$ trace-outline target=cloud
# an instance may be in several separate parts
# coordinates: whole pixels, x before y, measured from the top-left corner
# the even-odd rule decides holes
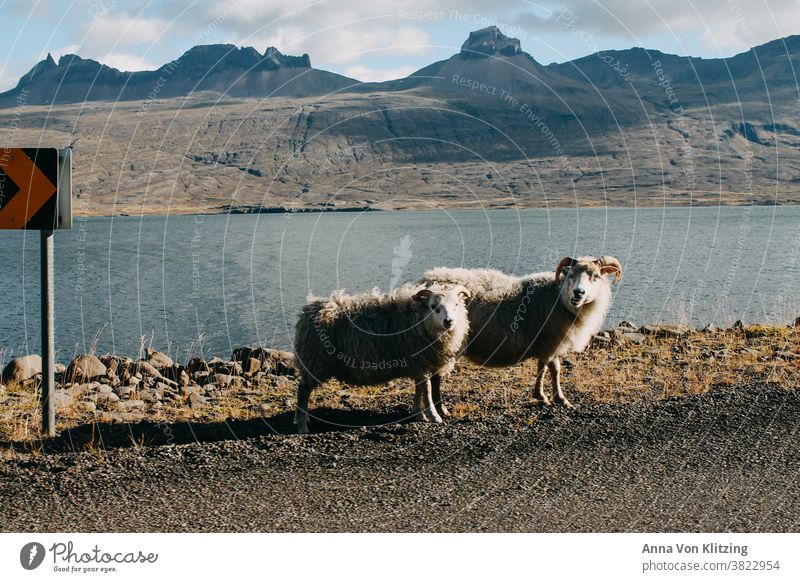
[[[108,53],[104,56],[100,57],[96,59],[104,64],[122,71],[130,71],[153,70],[157,69],[162,63],[157,64],[153,62],[144,59],[141,55],[129,54],[114,52],[116,53]]]
[[[119,18],[107,14],[101,17],[91,20],[82,45],[89,47],[100,47],[127,46],[139,44],[151,44],[163,36],[163,32],[169,27],[170,23],[161,19],[135,18]]]
[[[781,27],[781,23],[794,23],[800,10],[800,0],[668,0],[650,0],[646,2],[626,0],[605,0],[598,2],[587,2],[579,0],[566,0],[549,5],[553,11],[548,17],[526,11],[519,14],[521,24],[534,30],[555,33],[563,33],[577,29],[599,35],[629,40],[632,45],[641,45],[646,37],[657,34],[663,37],[674,37],[674,43],[678,48],[683,44],[693,45],[698,37],[706,48],[727,55],[732,51],[742,50],[794,32]]]
[[[77,54],[83,58],[92,59],[111,67],[124,71],[156,70],[162,63],[157,64],[140,54],[125,53],[118,51],[104,52],[102,49],[98,51],[93,50],[89,50],[76,44],[74,44],[50,51],[53,57],[57,62],[61,56],[68,54]],[[39,60],[44,59],[47,54],[43,54]]]
[[[344,69],[344,75],[365,82],[378,82],[403,78],[414,72],[417,68],[413,66],[409,66],[386,69],[376,69],[361,65],[354,65]]]

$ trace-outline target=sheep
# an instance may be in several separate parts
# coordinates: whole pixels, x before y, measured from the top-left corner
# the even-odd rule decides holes
[[[553,272],[538,273],[519,277],[488,269],[437,268],[426,271],[420,283],[465,286],[473,296],[468,305],[470,331],[464,355],[478,364],[495,367],[509,366],[530,358],[538,359],[538,370],[535,381],[535,397],[544,405],[552,404],[544,392],[544,373],[549,368],[555,400],[567,408],[574,408],[563,392],[560,380],[560,357],[570,352],[581,352],[600,329],[611,302],[611,285],[606,276],[614,274],[614,284],[618,283],[622,275],[621,262],[612,256],[563,258]],[[440,376],[434,375],[431,379],[433,402],[441,407]]]
[[[297,322],[294,345],[300,380],[297,390],[297,406],[294,421],[300,434],[308,432],[308,406],[310,394],[314,388],[332,378],[357,385],[367,385],[383,383],[396,378],[409,377],[414,379],[416,389],[414,403],[415,419],[422,421],[442,422],[441,416],[432,402],[430,376],[436,373],[438,378],[452,370],[455,358],[463,348],[469,327],[465,302],[470,293],[462,286],[414,286],[407,284],[387,294],[382,294],[376,289],[371,293],[350,296],[338,290],[327,299],[310,298],[302,309]]]

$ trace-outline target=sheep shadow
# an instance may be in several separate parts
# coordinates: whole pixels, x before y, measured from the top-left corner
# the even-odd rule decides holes
[[[242,440],[266,436],[280,436],[300,438],[293,423],[293,413],[287,412],[271,416],[242,420],[234,420],[211,422],[186,421],[178,422],[155,422],[147,419],[136,423],[88,423],[62,430],[56,437],[37,441],[2,441],[0,447],[23,452],[35,449],[43,453],[61,453],[196,443],[206,443],[230,440]],[[382,412],[363,410],[345,410],[322,407],[312,409],[309,429],[311,434],[342,432],[368,427],[411,422],[409,410],[399,407]]]

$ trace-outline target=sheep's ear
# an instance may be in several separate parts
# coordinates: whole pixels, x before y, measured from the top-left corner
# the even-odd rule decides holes
[[[430,289],[422,289],[412,296],[412,300],[420,302],[427,302],[433,293]]]
[[[614,284],[618,283],[622,275],[622,268],[620,262],[615,257],[609,256],[603,256],[597,261],[600,266],[602,276],[603,275],[614,274]]]
[[[560,281],[563,269],[568,267],[572,267],[577,261],[570,257],[563,257],[557,266],[555,272],[556,282]]]
[[[459,290],[459,296],[462,300],[466,301],[470,299],[471,297],[471,292],[465,287],[461,287]]]

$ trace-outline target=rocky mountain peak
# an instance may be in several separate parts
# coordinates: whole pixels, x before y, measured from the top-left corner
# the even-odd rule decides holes
[[[490,26],[479,30],[471,32],[468,38],[462,46],[460,54],[462,58],[481,58],[494,55],[513,56],[522,53],[520,42],[518,39],[508,37],[503,34],[497,26]]]

